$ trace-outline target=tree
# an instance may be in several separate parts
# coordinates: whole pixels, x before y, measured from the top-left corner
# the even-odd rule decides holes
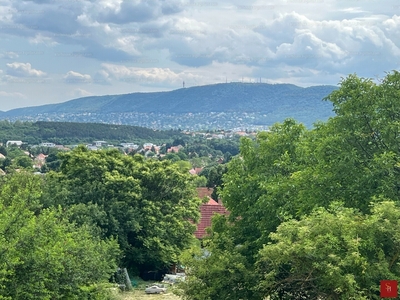
[[[203,176],[195,175],[194,180],[197,188],[198,187],[206,187],[207,183],[207,178]]]
[[[106,283],[116,268],[116,259],[119,253],[117,241],[109,240],[102,240],[92,236],[89,228],[79,227],[67,221],[62,210],[58,209],[48,209],[42,210],[39,201],[41,194],[41,177],[25,173],[15,173],[1,178],[0,187],[0,299],[93,299],[94,296],[106,299],[106,290],[101,291],[101,284]]]
[[[12,164],[12,160],[10,158],[6,157],[4,160],[0,161],[1,162],[1,166],[0,168],[4,171],[6,171],[7,167],[8,167]]]
[[[182,290],[182,299],[187,300],[226,299],[262,299],[260,293],[252,288],[259,276],[253,270],[246,257],[240,250],[240,246],[236,245],[235,239],[228,232],[229,224],[224,216],[215,215],[212,220],[212,228],[208,231],[213,236],[210,238],[205,238],[202,242],[203,248],[197,245],[182,253],[181,260],[186,267],[186,280],[179,285]]]
[[[25,156],[20,156],[15,158],[14,160],[14,164],[18,167],[27,168],[32,168],[33,163],[32,160],[28,156],[24,155]]]
[[[5,146],[0,146],[0,154],[4,154],[2,155],[7,156],[7,150]]]
[[[58,157],[57,151],[56,153],[50,153],[46,158],[46,171],[52,170],[57,171],[58,171],[61,165],[61,161]]]
[[[400,225],[398,221],[400,216],[400,208],[392,201],[384,201],[372,204],[371,215],[364,215],[352,208],[345,208],[338,203],[333,203],[329,209],[319,208],[310,215],[297,220],[291,220],[281,224],[275,233],[271,233],[272,243],[265,245],[260,252],[257,271],[263,275],[257,288],[265,295],[273,299],[381,299],[379,293],[379,281],[387,278],[400,280],[400,268],[398,264],[398,255],[400,251]]]
[[[176,165],[170,161],[147,160],[142,156],[126,156],[115,150],[90,151],[83,147],[78,147],[72,151],[60,155],[62,162],[59,173],[50,172],[46,177],[47,183],[47,190],[42,200],[46,206],[60,205],[65,208],[71,220],[80,224],[87,224],[95,228],[94,231],[104,238],[116,237],[123,252],[120,263],[137,273],[146,270],[161,270],[175,262],[181,250],[185,249],[192,239],[195,227],[190,220],[198,220],[200,200],[196,196],[193,179],[186,169],[182,170]]]

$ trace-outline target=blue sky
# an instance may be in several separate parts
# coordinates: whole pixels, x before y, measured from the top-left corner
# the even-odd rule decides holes
[[[262,82],[277,83],[291,83],[302,86],[325,84],[335,85],[350,73],[357,73],[360,77],[381,78],[389,71],[400,68],[400,2],[381,0],[303,0],[249,1],[131,0],[33,0],[28,1],[0,0],[0,110],[62,102],[83,96],[171,90],[180,88],[185,80],[186,87],[232,81],[255,82],[261,78]]]

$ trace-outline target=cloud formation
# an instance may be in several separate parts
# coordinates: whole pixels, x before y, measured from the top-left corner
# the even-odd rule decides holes
[[[31,86],[32,97],[48,101],[61,101],[58,91],[63,90],[62,95],[71,95],[70,84],[89,83],[93,94],[109,94],[125,92],[165,90],[181,87],[183,80],[187,86],[228,81],[242,81],[285,82],[307,86],[315,84],[337,84],[342,76],[353,73],[366,77],[384,76],[384,72],[400,68],[400,5],[394,0],[380,1],[336,0],[276,0],[272,2],[257,0],[242,1],[236,0],[207,1],[185,0],[58,0],[36,0],[22,1],[0,0],[0,38],[5,41],[0,51],[0,69],[4,70],[1,83],[12,78],[31,78],[18,81],[22,85],[4,86],[5,92],[12,93],[18,92],[24,82],[31,83],[36,79],[53,78],[54,85]],[[34,52],[42,55],[27,55]]]
[[[41,70],[33,69],[30,63],[14,62],[12,63],[7,63],[6,66],[7,66],[6,73],[8,75],[16,77],[43,77],[47,74]]]
[[[66,75],[63,78],[66,84],[75,84],[90,83],[91,81],[91,76],[87,74],[83,74],[76,72],[72,71],[68,71]]]

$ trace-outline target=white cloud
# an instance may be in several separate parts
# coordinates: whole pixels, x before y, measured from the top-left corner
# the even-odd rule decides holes
[[[44,36],[43,34],[39,33],[33,37],[29,38],[29,42],[35,45],[42,44],[46,45],[47,46],[55,46],[59,44],[50,37]]]
[[[72,71],[68,71],[66,75],[63,78],[65,83],[72,84],[87,83],[91,83],[91,76],[87,74],[83,74],[76,72]]]
[[[40,70],[34,69],[32,67],[30,63],[12,62],[14,63],[8,63],[6,64],[7,68],[6,73],[11,76],[18,77],[42,77],[46,75],[46,73]]]
[[[70,93],[71,98],[72,97],[77,98],[82,97],[91,96],[94,94],[90,92],[89,92],[86,90],[79,88],[75,89]]]
[[[378,1],[342,0],[278,0],[271,2],[260,0],[249,0],[245,2],[237,0],[206,1],[186,0],[86,0],[72,1],[36,0],[22,1],[0,0],[0,37],[4,42],[0,58],[4,63],[21,60],[25,53],[41,51],[45,54],[31,57],[30,63],[35,66],[47,66],[48,78],[57,78],[58,74],[65,74],[59,88],[64,89],[64,96],[71,91],[67,83],[96,83],[94,93],[118,93],[123,89],[128,92],[139,90],[144,86],[148,91],[180,87],[185,80],[186,86],[236,80],[253,80],[260,77],[269,82],[289,82],[304,85],[311,84],[335,84],[340,81],[340,77],[355,72],[361,76],[371,77],[400,67],[400,6],[397,1],[388,0],[383,3]],[[21,83],[35,83],[43,80],[44,72],[32,68],[29,64],[15,63],[6,65],[2,81]],[[45,92],[36,98],[49,103],[61,95],[56,92]],[[56,56],[53,52],[78,55],[75,59],[66,59],[62,55]],[[43,90],[49,90],[50,84],[42,84]],[[39,85],[29,84],[32,90]]]

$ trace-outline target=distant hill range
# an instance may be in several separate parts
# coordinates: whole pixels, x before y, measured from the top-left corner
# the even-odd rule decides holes
[[[16,120],[94,122],[131,125],[150,127],[156,129],[170,129],[174,128],[189,129],[223,129],[245,128],[250,129],[267,127],[286,118],[291,117],[310,126],[316,121],[320,120],[324,121],[333,115],[331,102],[321,100],[338,87],[325,85],[305,88],[290,84],[244,83],[224,83],[218,84],[184,88],[166,92],[132,93],[128,94],[85,97],[71,100],[63,103],[15,109],[5,112],[0,112],[0,119]]]

